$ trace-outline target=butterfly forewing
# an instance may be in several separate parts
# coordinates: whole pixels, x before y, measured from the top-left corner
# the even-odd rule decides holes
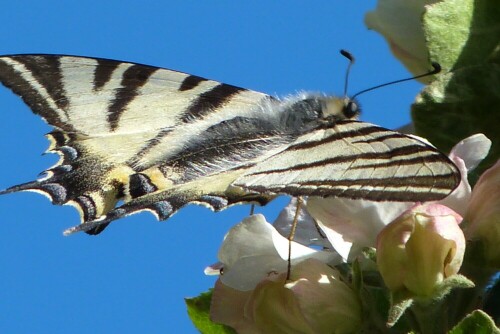
[[[348,120],[322,122],[322,98],[301,97],[290,100],[279,100],[264,94],[184,73],[151,66],[105,59],[51,55],[15,55],[0,57],[0,81],[23,99],[33,111],[55,128],[47,135],[51,143],[48,151],[61,155],[58,165],[49,169],[45,178],[10,188],[0,193],[28,190],[40,191],[48,195],[56,205],[68,203],[78,206],[84,224],[76,229],[98,234],[110,221],[147,209],[163,220],[188,203],[201,203],[218,211],[233,203],[253,201],[264,204],[278,194],[328,196],[338,196],[376,200],[416,201],[442,198],[458,184],[458,173],[454,165],[443,155],[431,147],[413,138],[365,123]],[[118,200],[126,203],[116,208]]]

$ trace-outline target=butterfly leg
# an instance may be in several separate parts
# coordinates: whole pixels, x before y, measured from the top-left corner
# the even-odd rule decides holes
[[[300,195],[298,198],[297,196],[296,210],[292,224],[288,238],[288,245],[287,274],[286,278],[287,282],[290,278],[291,270],[291,258],[292,242],[295,235],[296,230],[299,216],[302,204],[303,204],[303,199]]]
[[[255,204],[251,204],[250,211],[250,216],[254,215],[255,208]]]

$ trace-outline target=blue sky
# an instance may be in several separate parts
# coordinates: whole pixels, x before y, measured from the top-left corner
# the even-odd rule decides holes
[[[233,1],[178,2],[156,1],[114,1],[13,1],[3,4],[1,13],[0,54],[53,53],[95,56],[131,61],[175,69],[255,90],[282,96],[302,90],[342,93],[346,61],[337,53],[340,48],[351,50],[357,60],[351,75],[350,93],[377,84],[410,75],[390,53],[383,38],[363,25],[363,17],[368,10],[375,7],[375,1],[254,1],[243,4]],[[205,208],[192,206],[184,209],[166,222],[158,223],[152,215],[144,213],[118,221],[96,238],[82,234],[64,237],[62,231],[78,222],[78,214],[73,208],[52,206],[46,198],[33,192],[0,196],[0,333],[196,333],[186,314],[183,298],[197,295],[213,286],[214,278],[204,276],[203,267],[216,261],[218,248],[226,231],[248,214],[249,206],[236,207],[214,214]],[[50,129],[24,105],[20,99],[1,86],[0,93],[0,189],[31,180],[57,160],[55,156],[40,156],[48,144],[43,135]],[[360,97],[364,120],[390,128],[401,126],[409,121],[409,107],[420,87],[415,81],[372,92]],[[257,208],[272,220],[287,200],[280,199],[265,208]]]

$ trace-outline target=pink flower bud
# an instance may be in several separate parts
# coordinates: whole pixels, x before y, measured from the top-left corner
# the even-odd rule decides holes
[[[457,273],[461,266],[465,249],[465,239],[462,231],[459,226],[462,217],[447,207],[439,204],[428,203],[430,204],[417,205],[404,213],[398,218],[383,229],[377,239],[377,262],[381,274],[388,288],[393,292],[406,291],[418,297],[432,297],[435,290],[444,279]]]
[[[468,225],[465,230],[468,239],[477,239],[482,241],[484,246],[486,260],[492,267],[500,268],[500,252],[497,247],[500,242],[500,159],[495,165],[483,173],[473,190],[472,195],[465,218]]]

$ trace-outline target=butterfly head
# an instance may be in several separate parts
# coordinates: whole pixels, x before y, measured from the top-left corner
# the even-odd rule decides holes
[[[326,119],[342,120],[347,119],[357,119],[360,113],[360,109],[358,104],[356,100],[346,97],[341,98],[337,97],[325,97],[322,101],[322,110],[323,118]]]
[[[286,132],[297,133],[303,133],[319,127],[330,127],[339,121],[357,119],[360,112],[357,102],[349,98],[343,98],[314,94],[303,94],[285,101],[280,106],[278,115],[279,119],[277,123],[280,127],[284,128]]]

